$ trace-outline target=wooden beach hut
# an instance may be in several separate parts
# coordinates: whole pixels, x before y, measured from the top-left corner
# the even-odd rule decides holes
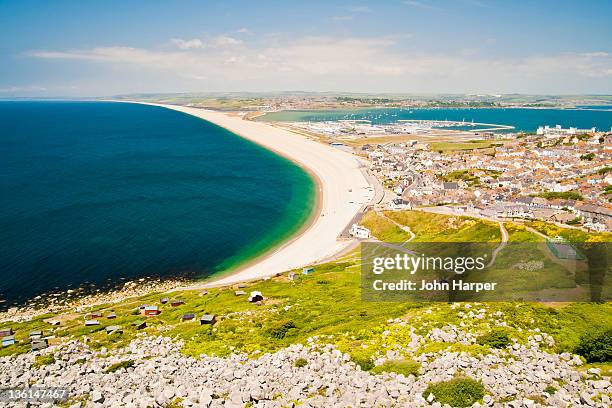
[[[191,321],[195,320],[195,314],[189,313],[188,314],[184,314],[181,319],[183,322],[187,321]]]
[[[32,341],[31,346],[31,351],[36,351],[40,350],[45,349],[48,347],[48,341],[45,339],[40,339]]]
[[[253,303],[261,301],[264,299],[262,293],[259,291],[252,291],[248,299],[249,301],[249,302]]]
[[[314,272],[314,268],[312,267],[305,267],[307,268],[303,268],[302,273],[304,275],[309,275],[313,273]]]
[[[3,347],[9,346],[15,344],[15,339],[14,335],[8,335],[10,336],[6,336],[2,337],[1,342]]]
[[[100,325],[100,322],[98,320],[92,319],[90,319],[85,321],[85,326],[95,326]]]
[[[41,330],[32,330],[31,332],[30,330],[29,337],[32,341],[33,340],[41,339],[43,336],[43,331]]]
[[[158,307],[159,306],[144,306],[146,307],[142,310],[142,314],[147,317],[152,317],[160,314],[161,312]]]
[[[209,324],[213,325],[216,321],[216,319],[215,315],[211,314],[204,314],[200,319],[200,324],[202,325]]]
[[[186,303],[184,301],[179,299],[175,299],[170,302],[170,305],[173,307],[177,307],[182,305]]]
[[[13,335],[14,333],[12,329],[10,328],[4,328],[0,329],[0,337],[4,337]]]
[[[115,312],[110,312],[107,316],[106,315],[107,319],[115,319],[117,316]]]
[[[123,333],[123,329],[122,326],[118,325],[110,325],[112,326],[107,326],[105,329],[108,335],[115,333]]]

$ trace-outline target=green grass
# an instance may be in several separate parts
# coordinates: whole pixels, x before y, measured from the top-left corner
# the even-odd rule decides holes
[[[572,191],[566,192],[545,192],[533,195],[533,196],[537,197],[541,197],[548,200],[557,199],[561,199],[581,201],[584,199],[580,193]]]
[[[612,363],[590,363],[583,366],[582,365],[582,370],[584,371],[588,371],[588,369],[592,368],[599,369],[600,371],[600,375],[603,376],[612,377]]]
[[[351,356],[351,361],[361,368],[361,370],[365,371],[369,371],[373,369],[375,367],[374,364],[373,360],[369,357],[364,355],[358,354],[356,354]]]
[[[556,225],[547,223],[540,221],[533,221],[525,224],[551,238],[559,236],[570,242],[612,242],[612,233],[606,232],[599,233],[587,232],[578,229],[568,228],[563,228]]]
[[[503,223],[509,236],[509,242],[543,242],[546,240],[544,238],[528,230],[525,226],[507,222],[509,223]]]
[[[485,355],[490,353],[490,349],[488,346],[475,344],[466,345],[459,343],[433,342],[429,342],[418,349],[417,354],[423,354],[447,352],[466,353],[475,356],[481,355]]]
[[[475,175],[473,170],[464,169],[466,170],[456,170],[446,174],[439,176],[443,181],[450,182],[465,181],[470,187],[480,185],[480,178],[476,175]]]
[[[416,237],[412,242],[497,242],[501,241],[501,234],[499,230],[499,226],[495,223],[479,219],[468,217],[451,216],[440,214],[416,211],[395,211],[397,212],[386,211],[385,215],[399,224],[408,226],[415,233]]]
[[[477,338],[477,343],[481,345],[485,345],[493,348],[502,349],[510,344],[510,339],[507,331],[503,329],[496,329],[488,333],[482,335]]]
[[[474,141],[462,142],[434,142],[429,144],[429,150],[434,151],[446,153],[447,152],[462,151],[466,151],[478,149],[483,149],[490,148],[497,144],[494,142],[483,140],[472,140]]]
[[[391,242],[404,242],[411,238],[409,233],[403,230],[388,219],[370,210],[364,217],[361,222],[361,224],[370,230],[373,236],[382,241]]]
[[[575,351],[578,354],[582,356],[590,363],[612,363],[612,326],[604,329],[588,333],[582,336],[579,344]]]
[[[299,358],[294,362],[294,366],[298,368],[300,368],[304,367],[308,365],[308,361],[304,358]]]
[[[39,355],[35,357],[35,360],[32,366],[36,368],[52,364],[56,361],[53,354],[47,354],[45,355]]]
[[[392,372],[397,374],[401,374],[407,377],[410,375],[418,376],[420,371],[420,364],[413,360],[387,360],[381,365],[375,367],[369,371],[374,374],[378,374],[386,372]]]
[[[426,399],[432,393],[435,397],[435,401],[443,404],[447,404],[451,406],[460,408],[472,406],[475,403],[481,401],[485,394],[485,387],[478,381],[465,377],[457,377],[449,381],[429,384],[423,395]]]
[[[126,369],[134,366],[134,361],[130,360],[126,360],[126,361],[119,362],[112,365],[108,367],[105,371],[107,373],[112,373],[117,371],[121,369]]]

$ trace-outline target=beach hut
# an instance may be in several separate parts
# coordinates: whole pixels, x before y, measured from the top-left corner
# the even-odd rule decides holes
[[[97,319],[102,317],[102,313],[100,312],[92,312],[91,315],[91,319]]]
[[[184,314],[181,319],[183,322],[188,321],[193,321],[195,319],[195,315],[191,313],[187,313],[189,314]]]
[[[45,322],[54,326],[58,326],[60,325],[60,321],[55,319],[47,319],[49,320],[44,320]]]
[[[146,322],[141,320],[139,320],[133,323],[133,325],[138,330],[140,330],[146,328],[147,326]]]
[[[261,292],[259,291],[252,291],[248,299],[249,301],[249,302],[253,303],[258,302],[263,300],[263,296]]]
[[[40,350],[45,349],[48,347],[48,343],[46,339],[38,339],[40,340],[36,340],[32,341],[31,346],[31,351],[36,351]]]
[[[118,325],[113,325],[111,326],[107,326],[105,329],[108,335],[115,333],[123,333],[123,331],[122,326]]]
[[[237,290],[236,292],[235,290],[235,296],[242,296],[247,294],[246,292],[241,290]]]
[[[314,272],[314,268],[312,267],[305,267],[307,268],[303,268],[302,273],[304,275],[308,275],[313,273]]]
[[[4,337],[13,335],[14,334],[12,329],[10,328],[4,328],[0,329],[0,337]]]
[[[32,330],[31,332],[30,330],[29,337],[32,340],[42,339],[43,334],[42,330]]]
[[[15,344],[15,339],[14,335],[10,335],[8,336],[4,336],[1,341],[3,347],[9,346]]]
[[[182,305],[186,303],[182,300],[175,299],[177,300],[171,300],[170,305],[173,307],[177,307]]]
[[[245,284],[239,284],[238,287],[240,289],[246,288],[248,286]]]
[[[157,315],[161,313],[158,307],[159,306],[147,306],[142,310],[142,314],[147,317],[152,317]]]
[[[207,290],[203,290],[205,291],[200,292],[200,296],[208,295],[209,292]]]
[[[90,319],[85,321],[85,326],[95,326],[100,325],[99,321],[94,319]]]
[[[168,303],[169,299],[166,297],[162,298],[161,297],[160,302],[161,304],[165,304]]]
[[[299,280],[299,277],[297,273],[292,271],[293,272],[289,272],[288,277],[289,280],[291,281],[295,281]]]
[[[117,316],[115,312],[112,312],[110,313],[106,316],[108,320],[109,319],[115,319]]]
[[[205,314],[201,317],[200,322],[201,325],[209,324],[213,325],[216,321],[216,319],[215,315],[211,314]]]

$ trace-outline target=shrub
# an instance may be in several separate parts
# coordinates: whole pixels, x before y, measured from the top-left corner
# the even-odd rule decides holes
[[[595,156],[595,154],[593,153],[587,153],[589,154],[584,154],[580,156],[580,159],[583,160],[591,161]]]
[[[358,356],[356,355],[351,357],[351,361],[357,365],[364,371],[368,371],[374,368],[374,363],[370,357],[362,356]]]
[[[271,336],[276,339],[284,339],[287,333],[290,329],[297,328],[294,322],[290,320],[286,320],[281,322],[275,326],[270,328],[268,331]]]
[[[177,397],[165,406],[165,408],[182,408],[183,406],[182,401],[183,403],[183,398]]]
[[[575,352],[585,358],[589,363],[600,362],[612,362],[612,328],[609,328],[603,331],[597,331],[592,333],[588,333],[581,337],[580,342]]]
[[[107,373],[112,373],[117,371],[123,368],[127,369],[128,368],[134,366],[134,361],[130,360],[126,360],[128,361],[124,361],[116,363],[108,367],[105,371]]]
[[[510,344],[510,339],[507,332],[505,330],[497,329],[486,334],[482,335],[477,338],[477,343],[480,345],[485,345],[494,348],[498,349],[502,349]]]
[[[308,361],[304,358],[299,358],[294,362],[294,366],[298,368],[305,367],[308,363]]]
[[[551,395],[553,395],[557,390],[558,389],[551,385],[548,385],[543,391],[548,394]]]
[[[53,354],[48,354],[46,355],[39,355],[35,357],[35,360],[32,366],[35,368],[52,364],[56,361]]]
[[[371,371],[372,373],[377,374],[385,372],[393,372],[397,374],[401,374],[407,377],[410,375],[418,376],[420,369],[420,364],[413,360],[388,360],[383,364],[379,366],[374,367]]]
[[[485,394],[485,389],[481,382],[466,377],[457,377],[449,381],[429,384],[422,397],[426,398],[431,394],[435,395],[435,400],[443,405],[447,404],[453,407],[461,408],[468,407],[481,400]]]

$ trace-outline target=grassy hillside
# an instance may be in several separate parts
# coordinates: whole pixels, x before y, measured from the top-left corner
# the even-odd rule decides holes
[[[196,356],[203,353],[224,356],[236,351],[242,351],[254,357],[265,352],[277,350],[293,343],[304,343],[314,336],[330,336],[324,340],[359,358],[368,358],[384,352],[390,331],[394,342],[410,342],[410,332],[394,319],[399,319],[425,331],[451,324],[461,324],[461,317],[452,304],[434,303],[366,302],[361,300],[359,253],[353,252],[334,262],[316,266],[313,274],[291,281],[284,275],[250,284],[241,290],[247,291],[260,290],[266,299],[261,305],[250,304],[245,296],[235,296],[234,287],[211,289],[206,293],[202,291],[175,292],[165,296],[184,300],[185,304],[178,307],[159,304],[161,294],[152,294],[113,305],[95,306],[91,310],[71,311],[53,316],[62,320],[61,326],[52,326],[45,322],[51,315],[40,316],[28,322],[0,326],[10,326],[16,331],[17,345],[0,349],[0,355],[28,352],[27,335],[30,330],[41,329],[59,339],[87,339],[94,348],[113,348],[127,344],[139,332],[130,324],[143,319],[138,313],[138,306],[145,304],[160,305],[162,312],[159,316],[145,319],[148,327],[142,331],[152,334],[163,334],[184,340],[183,353]],[[582,334],[604,327],[612,327],[612,304],[567,304],[550,306],[545,304],[496,302],[478,305],[487,310],[487,317],[474,323],[473,331],[485,333],[495,326],[496,312],[503,314],[510,326],[508,330],[519,341],[526,340],[524,331],[539,328],[553,336],[556,344],[551,348],[556,351],[574,351]],[[391,219],[410,228],[416,235],[415,241],[500,241],[498,224],[474,219],[408,211],[384,213]],[[406,239],[406,232],[381,215],[369,213],[363,222],[379,237],[397,242]],[[451,347],[474,353],[486,352],[486,346],[432,343],[424,346],[419,352],[428,352]],[[537,241],[542,239],[521,226],[509,224],[507,228],[512,241]],[[100,318],[101,325],[93,328],[83,326],[86,312],[100,311],[105,315],[112,310],[118,315],[117,319]],[[199,321],[181,322],[181,315],[194,312],[198,318],[205,313],[215,314],[219,320],[214,326],[200,325]],[[107,335],[102,328],[112,324],[123,325],[124,333]]]

